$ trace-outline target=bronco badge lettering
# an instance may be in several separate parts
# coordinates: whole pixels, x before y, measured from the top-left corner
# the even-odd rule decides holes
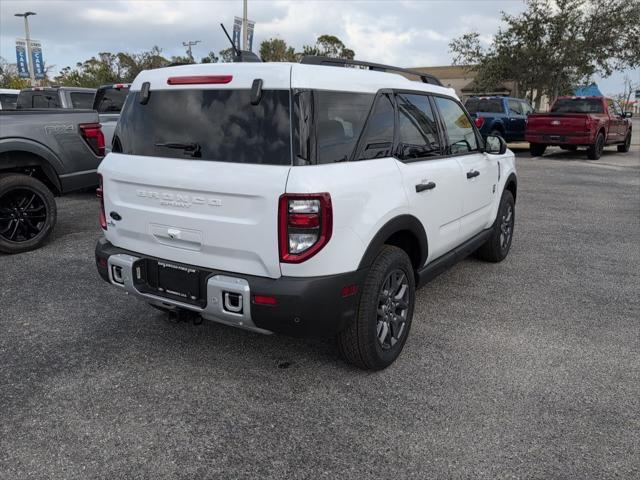
[[[214,198],[197,195],[192,195],[181,193],[161,192],[157,191],[138,189],[135,194],[140,197],[154,199],[159,201],[162,206],[170,206],[182,208],[189,208],[193,205],[205,205],[217,207],[222,206],[222,200]]]

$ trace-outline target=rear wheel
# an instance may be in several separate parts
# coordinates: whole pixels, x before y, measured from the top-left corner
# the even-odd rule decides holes
[[[477,252],[478,257],[484,260],[492,262],[499,262],[505,259],[509,252],[512,240],[515,221],[515,204],[512,193],[505,189],[501,199],[497,217],[492,228],[492,232],[490,237],[487,241]]]
[[[338,347],[347,361],[361,368],[377,370],[385,368],[395,361],[404,347],[411,325],[415,299],[415,283],[412,265],[406,253],[395,246],[384,246],[375,260],[364,283],[355,321],[344,330],[338,334]]]
[[[40,247],[46,240],[55,225],[57,213],[55,200],[52,193],[43,183],[36,179],[22,174],[7,174],[0,176],[0,252],[13,254],[32,250]]]
[[[544,144],[530,143],[530,148],[529,146],[530,154],[533,156],[542,156],[544,153],[546,149],[546,145]]]
[[[596,160],[600,158],[603,152],[604,148],[605,139],[603,133],[599,133],[596,138],[595,142],[587,148],[587,157],[592,160]]]
[[[630,130],[625,139],[625,140],[624,144],[620,145],[617,146],[617,151],[623,153],[629,152],[631,143],[631,137],[632,135]]]

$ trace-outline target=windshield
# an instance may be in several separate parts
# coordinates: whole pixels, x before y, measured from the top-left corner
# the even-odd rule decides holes
[[[250,99],[250,90],[195,90],[152,90],[146,104],[140,104],[140,91],[127,96],[121,115],[114,140],[117,150],[125,154],[135,155],[259,164],[291,165],[290,96],[289,90],[263,90],[260,102],[252,106]]]
[[[496,98],[471,98],[466,101],[465,106],[468,112],[473,114],[478,112],[489,113],[503,113],[503,106],[502,99]]]
[[[98,111],[100,113],[119,113],[123,106],[127,95],[129,91],[129,86],[118,88],[108,87],[98,89],[93,104],[93,109]]]
[[[557,100],[551,108],[551,112],[556,113],[604,113],[603,103],[601,99],[567,98]]]

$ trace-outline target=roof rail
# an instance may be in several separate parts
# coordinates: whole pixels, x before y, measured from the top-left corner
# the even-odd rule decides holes
[[[368,70],[386,72],[392,72],[403,73],[418,76],[422,82],[435,85],[442,86],[442,84],[437,77],[423,72],[386,65],[362,61],[328,57],[307,55],[302,57],[299,62],[302,64],[332,66],[340,66],[344,67],[351,66],[366,67]]]

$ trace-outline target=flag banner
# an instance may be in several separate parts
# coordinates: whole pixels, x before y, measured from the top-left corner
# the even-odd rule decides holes
[[[31,40],[31,63],[34,73],[35,79],[45,79],[45,74],[44,65],[42,51],[41,43],[38,41]]]
[[[236,17],[234,17],[233,34],[233,42],[239,52],[241,49],[241,36],[242,22],[242,18]]]
[[[252,47],[253,41],[255,22],[253,21],[249,21],[248,19],[247,24],[247,28],[248,46],[248,50],[252,52]]]
[[[29,74],[27,56],[26,41],[21,39],[16,39],[16,65],[18,72],[19,78],[29,78]]]

